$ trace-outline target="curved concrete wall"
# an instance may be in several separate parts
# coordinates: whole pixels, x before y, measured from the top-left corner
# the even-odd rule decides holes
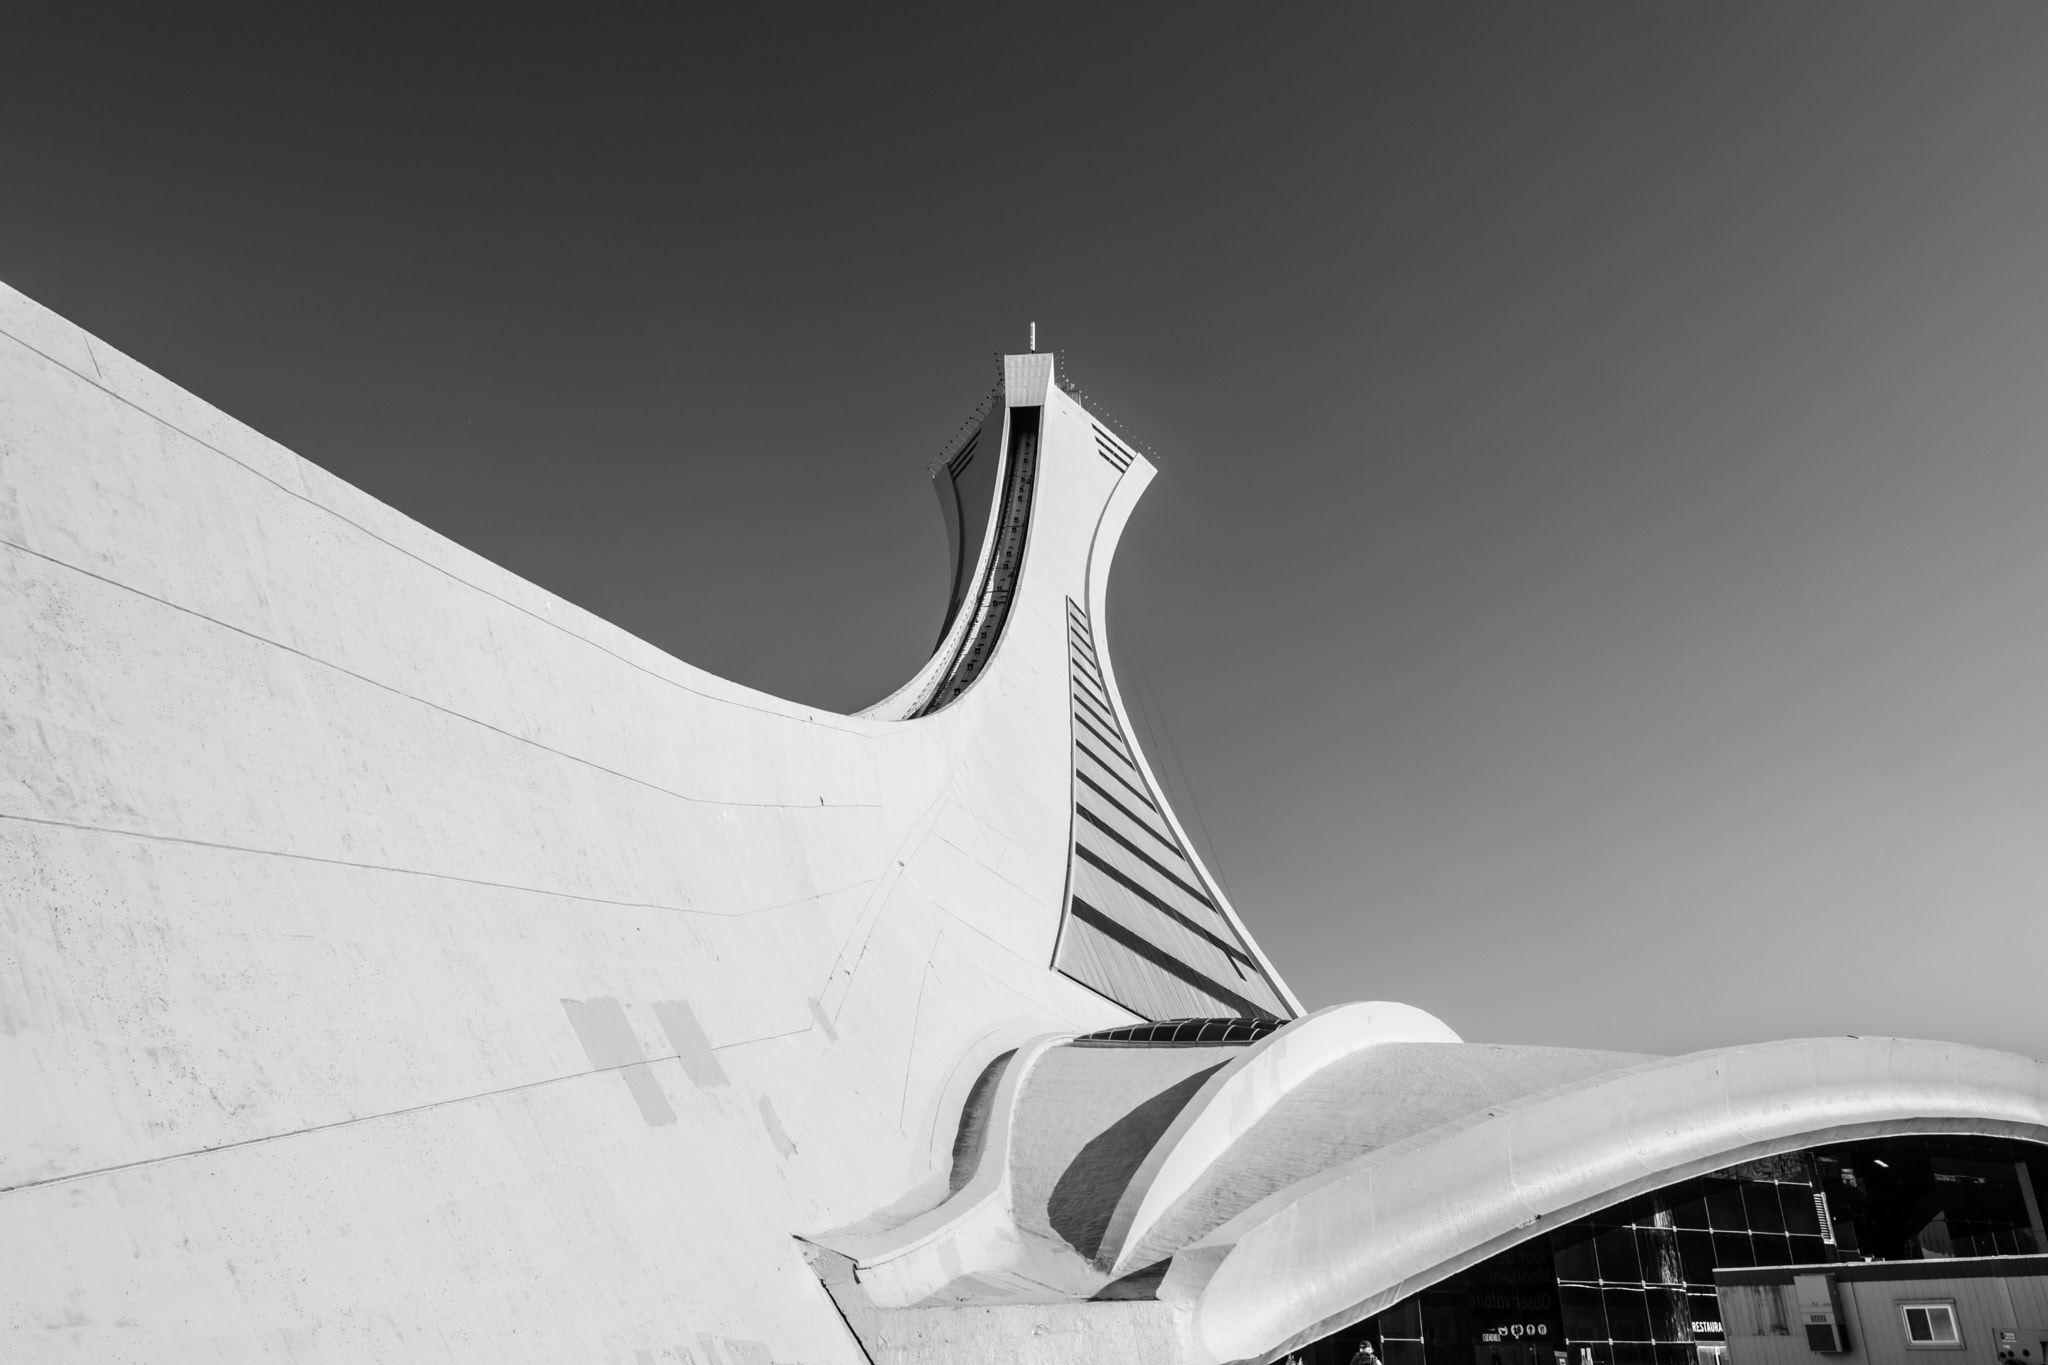
[[[964,439],[930,472],[948,539],[951,579],[946,617],[940,631],[941,647],[976,582],[999,484],[1005,412],[999,384],[983,411],[970,424]]]
[[[0,290],[0,924],[0,1308],[9,1359],[100,1360],[203,1354],[396,1360],[443,1348],[462,1358],[858,1361],[861,1354],[800,1255],[793,1235],[852,1223],[943,1176],[956,1109],[983,1063],[1033,1033],[1129,1023],[1131,1014],[1051,970],[1072,824],[1065,609],[1110,557],[1097,528],[1117,478],[1079,435],[1045,440],[1027,562],[997,653],[958,701],[917,722],[829,715],[694,670],[408,521],[10,291]]]
[[[1272,1195],[1176,1255],[1161,1296],[1192,1306],[1202,1358],[1214,1361],[1266,1360],[1388,1306],[1409,1294],[1550,1226],[1635,1194],[1742,1160],[1821,1143],[1892,1133],[1957,1131],[2048,1140],[2048,1066],[2012,1054],[1911,1040],[1839,1038],[1795,1041],[1701,1053],[1655,1062],[1486,1110],[1341,1165]]]
[[[1456,1033],[1426,1012],[1394,1002],[1367,1002],[1331,1007],[1298,1020],[1248,1047],[1212,1076],[1179,1114],[1119,1196],[1103,1241],[1102,1258],[1113,1273],[1124,1274],[1138,1268],[1136,1253],[1164,1213],[1285,1097],[1318,1073],[1362,1049],[1388,1042],[1459,1043]]]

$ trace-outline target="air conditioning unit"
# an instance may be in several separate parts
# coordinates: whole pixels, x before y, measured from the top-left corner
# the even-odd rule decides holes
[[[1848,1349],[1841,1318],[1834,1276],[1827,1274],[1794,1275],[1794,1296],[1797,1301],[1797,1310],[1811,1351],[1823,1353],[1842,1353]]]

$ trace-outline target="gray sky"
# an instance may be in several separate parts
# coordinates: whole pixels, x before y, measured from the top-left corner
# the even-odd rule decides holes
[[[0,86],[0,277],[419,520],[702,667],[778,693],[848,710],[882,696],[921,662],[943,608],[943,536],[922,471],[1032,321],[1110,418],[1164,469],[1124,540],[1112,602],[1112,649],[1151,678],[1152,750],[1258,937],[1306,1002],[1399,998],[1436,1012],[1470,1038],[1672,1051],[1777,1035],[1898,1032],[2048,1054],[2048,7],[2014,4],[1434,5],[1034,10],[789,10],[483,27],[464,20],[314,21],[258,9],[211,24],[167,10],[26,9],[11,47],[34,57]]]

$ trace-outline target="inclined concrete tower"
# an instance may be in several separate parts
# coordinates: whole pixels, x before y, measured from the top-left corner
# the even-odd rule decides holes
[[[1049,355],[1006,356],[997,391],[934,470],[955,570],[941,642],[917,677],[861,715],[831,715],[706,675],[482,560],[286,451],[14,292],[0,290],[0,1358],[30,1361],[662,1361],[709,1365],[1005,1360],[1266,1361],[1584,1211],[1739,1160],[1887,1132],[2048,1137],[2048,1077],[2033,1060],[1945,1044],[1835,1037],[1670,1057],[1470,1045],[1423,1011],[1383,1002],[1304,1013],[1191,846],[1133,739],[1103,625],[1112,555],[1153,467],[1060,385]]]

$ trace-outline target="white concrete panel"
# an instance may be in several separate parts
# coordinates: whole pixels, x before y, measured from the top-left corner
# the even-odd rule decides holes
[[[17,340],[19,344],[82,376],[99,377],[90,337],[74,324],[37,304],[5,285],[0,285],[0,333]]]
[[[1045,403],[1052,379],[1054,357],[1048,352],[1004,356],[1004,379],[1007,403],[1013,407],[1036,407]]]
[[[750,1103],[692,1101],[668,1076],[660,1080],[688,1123],[649,1129],[613,1076],[587,1076],[8,1195],[7,1240],[36,1246],[0,1280],[0,1320],[10,1325],[10,1360],[155,1361],[187,1354],[225,1358],[535,1360],[626,1358],[627,1350],[684,1340],[699,1331],[766,1338],[778,1360],[860,1361],[791,1245],[774,1230],[802,1212],[775,1192],[786,1186],[748,1128]]]

